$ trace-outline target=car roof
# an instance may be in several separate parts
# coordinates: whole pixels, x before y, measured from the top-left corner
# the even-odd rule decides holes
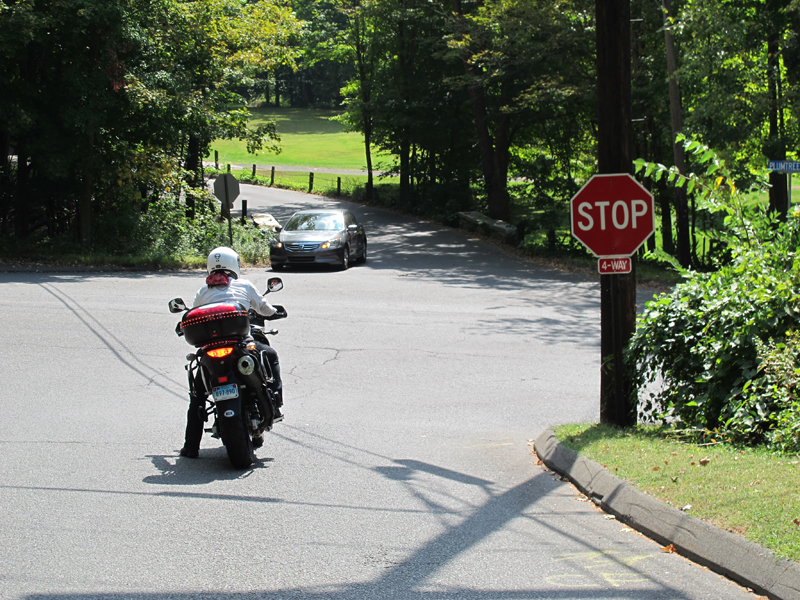
[[[321,214],[342,213],[347,212],[347,209],[306,209],[295,212],[295,214]]]

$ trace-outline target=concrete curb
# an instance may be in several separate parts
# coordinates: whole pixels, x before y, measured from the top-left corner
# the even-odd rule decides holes
[[[580,455],[559,443],[552,429],[548,429],[535,439],[534,449],[541,461],[549,468],[567,478],[583,493],[605,511],[616,516],[619,521],[635,529],[664,546],[671,545],[683,556],[761,594],[776,600],[800,600],[800,565],[792,561],[778,558],[769,550],[729,532],[722,530],[659,501],[611,474],[599,464]]]

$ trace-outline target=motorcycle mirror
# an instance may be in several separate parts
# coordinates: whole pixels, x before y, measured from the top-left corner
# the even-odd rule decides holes
[[[269,278],[267,282],[267,288],[268,292],[275,292],[280,291],[283,287],[283,283],[281,279],[277,277]]]
[[[171,313],[178,313],[186,311],[187,307],[184,302],[182,298],[174,298],[176,299],[170,300],[168,305]]]

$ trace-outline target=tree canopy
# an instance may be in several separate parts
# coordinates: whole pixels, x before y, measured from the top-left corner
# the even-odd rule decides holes
[[[4,0],[0,5],[0,143],[5,151],[0,162],[0,229],[21,238],[46,227],[49,236],[71,233],[90,243],[91,217],[153,195],[165,173],[185,168],[184,181],[197,186],[210,141],[223,137],[245,139],[250,148],[276,150],[277,135],[270,125],[249,129],[247,101],[342,107],[342,121],[363,135],[371,195],[374,169],[398,175],[400,202],[408,209],[444,218],[460,209],[476,209],[519,226],[527,244],[577,251],[567,232],[566,202],[597,166],[596,48],[595,7],[589,0],[491,0],[434,2],[427,0],[80,0]],[[746,184],[771,159],[796,159],[800,135],[800,21],[797,0],[664,0],[660,3],[631,0],[634,155],[691,172],[695,165],[682,163],[673,134],[681,132],[716,149],[731,164],[738,181]],[[705,268],[712,264],[701,234],[715,221],[678,191],[653,183],[661,220],[659,244],[685,266]],[[786,174],[771,173],[770,208],[779,215],[787,214]],[[392,157],[388,164],[372,165],[375,148]]]
[[[288,43],[300,25],[288,7],[275,0],[245,2],[238,0],[55,0],[5,0],[0,6],[0,87],[0,140],[4,151],[0,171],[0,222],[6,231],[13,224],[15,234],[22,239],[45,224],[50,235],[76,231],[87,245],[92,239],[92,214],[116,209],[158,191],[162,178],[180,163],[195,174],[211,140],[218,137],[239,137],[254,149],[275,141],[274,127],[247,129],[247,113],[236,90],[259,71],[292,64],[293,52]]]

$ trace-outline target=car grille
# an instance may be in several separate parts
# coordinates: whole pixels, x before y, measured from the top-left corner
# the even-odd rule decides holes
[[[286,250],[293,252],[307,252],[315,250],[319,247],[319,243],[296,243],[294,244],[286,244],[285,246]]]

